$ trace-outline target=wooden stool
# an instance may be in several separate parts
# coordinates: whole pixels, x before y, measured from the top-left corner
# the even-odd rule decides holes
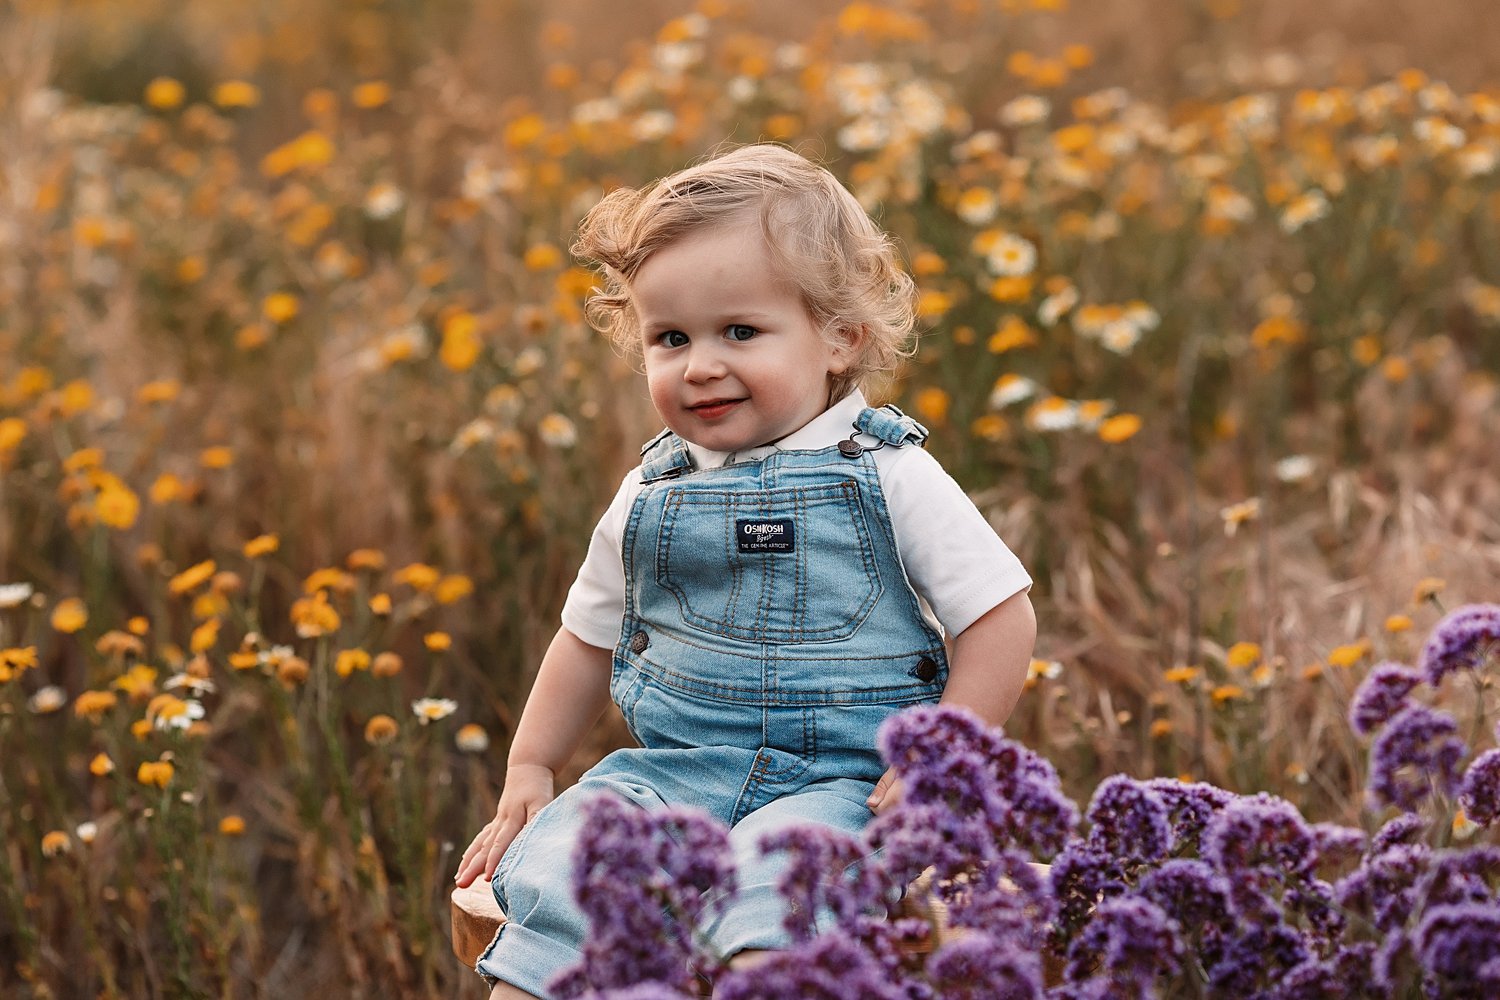
[[[450,896],[450,912],[453,950],[456,957],[468,968],[472,970],[483,952],[493,940],[505,917],[494,897],[489,881],[477,879],[466,888],[455,887]]]

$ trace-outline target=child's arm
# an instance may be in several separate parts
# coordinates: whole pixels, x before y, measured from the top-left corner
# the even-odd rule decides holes
[[[1037,630],[1034,610],[1025,591],[1020,591],[992,608],[952,640],[949,677],[940,703],[963,706],[973,711],[989,725],[999,725],[1008,718],[1019,699],[1028,672]],[[894,772],[887,769],[868,800],[871,809],[879,814],[899,799],[899,789],[893,790]]]
[[[608,705],[612,651],[585,643],[565,628],[560,628],[543,658],[535,684],[525,706],[509,754],[506,778],[494,818],[479,832],[464,854],[454,880],[459,887],[467,887],[482,873],[487,881],[515,836],[555,795],[554,776],[564,766]]]

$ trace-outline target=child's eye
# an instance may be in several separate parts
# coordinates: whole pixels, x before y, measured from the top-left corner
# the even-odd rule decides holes
[[[689,339],[686,334],[681,331],[675,330],[668,330],[658,335],[657,341],[664,346],[669,347],[680,347],[686,345]]]
[[[745,341],[751,339],[756,335],[757,331],[754,327],[742,324],[734,324],[727,327],[726,334],[730,340]]]

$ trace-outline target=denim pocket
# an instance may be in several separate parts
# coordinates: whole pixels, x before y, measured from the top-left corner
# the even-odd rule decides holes
[[[853,635],[876,604],[882,589],[870,531],[857,484],[847,481],[825,485],[740,492],[677,488],[668,491],[657,544],[656,579],[676,599],[686,625],[713,635],[753,642],[814,642],[843,640]]]

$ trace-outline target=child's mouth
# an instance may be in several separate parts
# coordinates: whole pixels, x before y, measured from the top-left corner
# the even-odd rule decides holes
[[[704,419],[715,419],[725,415],[741,403],[744,399],[723,399],[709,401],[688,407],[693,414]]]

